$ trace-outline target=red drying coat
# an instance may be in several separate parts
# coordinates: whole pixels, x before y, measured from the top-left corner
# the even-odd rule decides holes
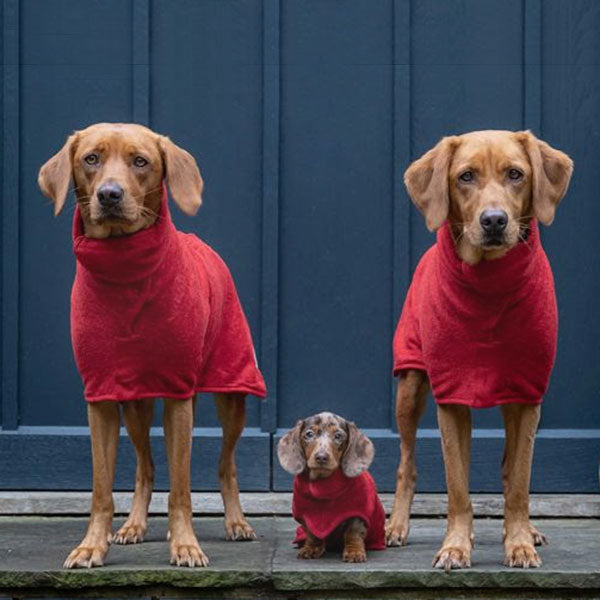
[[[323,540],[330,536],[341,523],[353,517],[359,517],[366,523],[367,531],[365,547],[371,550],[381,550],[385,548],[385,513],[381,502],[377,494],[375,483],[370,474],[366,471],[353,478],[348,477],[339,468],[329,478],[310,480],[307,474],[297,475],[294,480],[292,513],[297,522],[303,523],[314,536]],[[306,538],[306,532],[302,524],[297,529],[294,543],[302,545]]]
[[[85,238],[79,207],[74,214],[73,241],[77,265],[71,300],[71,333],[76,362],[84,383],[86,400],[91,402],[104,400],[125,401],[149,397],[190,398],[197,392],[239,392],[264,397],[266,393],[264,381],[257,365],[250,332],[229,271],[217,253],[195,236],[177,231],[171,221],[165,188],[158,218],[153,226],[129,236],[103,239]]]
[[[549,263],[540,242],[537,222],[533,219],[527,241],[519,243],[503,257],[470,266],[459,259],[447,222],[437,233],[437,243],[424,254],[415,272],[394,337],[394,375],[405,369],[417,369],[427,371],[436,403],[462,404],[478,408],[510,403],[539,404],[546,391],[556,352],[557,326],[557,310],[553,278]]]

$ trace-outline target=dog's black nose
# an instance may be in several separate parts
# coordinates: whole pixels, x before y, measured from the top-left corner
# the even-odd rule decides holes
[[[123,188],[118,184],[113,182],[109,182],[101,185],[98,190],[97,193],[98,200],[102,207],[107,208],[111,208],[117,205],[123,199]]]
[[[503,210],[493,209],[483,211],[480,217],[480,223],[483,229],[487,234],[496,235],[500,234],[505,230],[508,223],[508,214]]]
[[[329,458],[328,454],[323,452],[320,452],[315,454],[315,461],[319,464],[326,464],[329,460]]]

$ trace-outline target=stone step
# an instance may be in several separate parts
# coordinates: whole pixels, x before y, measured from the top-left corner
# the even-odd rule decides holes
[[[80,596],[115,597],[135,596],[158,597],[187,596],[201,598],[480,598],[559,598],[600,597],[600,521],[596,519],[558,519],[536,520],[535,525],[548,536],[550,543],[539,550],[544,565],[538,569],[508,569],[502,565],[501,519],[477,519],[475,525],[476,543],[472,558],[473,568],[448,573],[430,568],[431,560],[444,535],[445,519],[413,519],[409,546],[370,553],[368,563],[356,565],[344,564],[338,554],[329,553],[320,560],[299,561],[291,542],[295,525],[289,517],[259,517],[251,519],[259,538],[254,542],[226,542],[223,538],[222,519],[211,517],[196,518],[194,522],[201,544],[211,561],[209,567],[193,569],[168,565],[167,520],[159,516],[151,519],[146,541],[138,545],[110,547],[104,567],[87,570],[64,570],[61,565],[70,550],[83,536],[86,520],[82,518],[44,517],[0,517],[0,597]]]

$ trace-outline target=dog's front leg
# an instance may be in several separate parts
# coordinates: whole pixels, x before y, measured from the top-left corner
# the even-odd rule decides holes
[[[361,518],[352,518],[347,523],[344,532],[344,546],[342,558],[344,562],[354,562],[352,563],[366,562],[367,556],[365,546],[365,541],[367,530],[365,523]]]
[[[409,525],[410,513],[415,490],[417,475],[415,464],[415,448],[418,423],[425,407],[429,385],[427,376],[425,372],[416,370],[410,370],[401,375],[398,384],[396,403],[396,416],[401,443],[400,454],[400,462],[397,473],[397,483],[393,508],[388,522],[386,526],[386,542],[388,546],[402,546],[406,544],[409,532]]]
[[[222,444],[218,472],[220,487],[224,508],[226,539],[235,541],[252,540],[256,539],[255,533],[246,520],[240,503],[235,456],[236,445],[245,425],[245,396],[241,394],[214,394],[218,417],[222,427]]]
[[[193,399],[164,399],[164,429],[169,467],[170,488],[169,499],[169,526],[171,558],[170,563],[179,566],[208,566],[208,558],[201,549],[193,530],[190,482],[191,454],[193,422]]]
[[[119,435],[120,420],[118,402],[104,402],[88,403],[88,420],[91,438],[93,469],[93,487],[91,513],[87,531],[83,540],[69,555],[64,564],[64,568],[88,567],[101,566],[108,549],[114,511],[112,492]]]
[[[434,558],[433,566],[448,571],[453,568],[463,568],[471,566],[470,556],[473,543],[473,512],[469,494],[470,441],[471,433],[471,416],[469,407],[458,405],[438,405],[437,413],[441,435],[448,496],[448,519],[446,536],[442,546]]]
[[[529,488],[535,436],[540,416],[540,405],[510,404],[502,406],[506,434],[504,457],[502,467],[505,501],[504,543],[505,547],[505,564],[510,567],[541,567],[541,561],[534,547],[536,540],[536,534],[545,542],[545,537],[534,529],[529,520]]]
[[[131,510],[128,518],[114,536],[113,541],[120,544],[128,544],[142,542],[146,533],[148,509],[151,498],[154,478],[154,467],[151,455],[150,440],[149,434],[153,416],[153,397],[124,403],[123,408],[123,414],[125,425],[136,454],[136,478]]]
[[[324,553],[326,548],[325,541],[315,536],[305,527],[306,535],[306,539],[303,545],[298,552],[298,558],[303,559],[319,559]]]

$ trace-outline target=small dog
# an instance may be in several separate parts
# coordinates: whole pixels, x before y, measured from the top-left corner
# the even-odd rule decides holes
[[[294,542],[301,546],[297,557],[304,559],[315,559],[321,557],[327,548],[343,547],[343,560],[347,562],[365,562],[367,558],[366,549],[385,549],[384,525],[385,513],[377,493],[374,481],[367,471],[374,457],[373,443],[352,423],[335,414],[323,412],[300,421],[279,441],[277,452],[281,466],[294,476],[293,517],[300,523]]]
[[[178,232],[170,219],[166,184],[179,207],[187,214],[194,214],[200,206],[203,183],[194,158],[168,138],[136,124],[100,123],[71,135],[60,151],[41,167],[38,182],[43,193],[53,201],[55,216],[61,212],[66,200],[70,181],[74,179],[76,202],[72,236],[78,266],[71,296],[71,333],[76,361],[84,383],[93,456],[93,489],[91,515],[85,538],[65,560],[65,568],[102,566],[110,541],[124,544],[141,542],[145,534],[154,476],[149,437],[155,397],[164,397],[164,429],[170,477],[169,524],[171,563],[180,566],[206,566],[209,560],[200,547],[192,526],[190,467],[195,393],[213,392],[224,434],[218,472],[224,506],[226,538],[236,541],[256,538],[241,509],[236,473],[235,447],[245,425],[245,394],[265,397],[265,385],[257,365],[250,333],[230,275],[220,256],[195,236]],[[120,422],[120,408],[137,457],[135,490],[130,515],[124,525],[112,536],[113,503],[112,492]]]
[[[505,501],[504,541],[506,565],[513,567],[537,567],[542,563],[534,547],[546,541],[529,521],[529,487],[535,434],[556,351],[557,311],[552,274],[539,237],[538,224],[551,225],[557,206],[568,188],[573,166],[570,158],[528,132],[480,131],[445,138],[406,170],[405,181],[410,197],[423,214],[429,229],[437,232],[437,243],[425,253],[415,272],[394,339],[394,373],[399,376],[396,412],[401,441],[401,456],[394,507],[385,532],[388,546],[405,545],[408,536],[410,510],[416,482],[414,451],[417,428],[430,386],[436,399],[448,490],[448,523],[446,537],[432,564],[443,569],[470,567],[473,541],[473,513],[469,495],[469,454],[471,427],[470,407],[500,406],[505,421],[506,439],[502,471]]]

